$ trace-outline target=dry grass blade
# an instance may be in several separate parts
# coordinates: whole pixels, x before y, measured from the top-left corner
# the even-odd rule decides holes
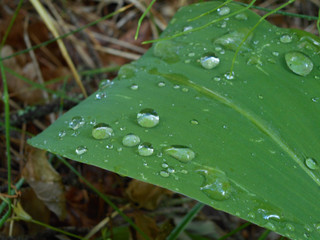
[[[42,18],[46,25],[52,33],[56,38],[60,36],[57,30],[53,20],[49,14],[38,0],[30,0],[34,7]],[[57,42],[61,51],[62,54],[70,68],[74,77],[82,92],[85,97],[87,97],[87,94],[85,89],[81,81],[78,73],[72,61],[64,44],[62,40],[58,38]]]

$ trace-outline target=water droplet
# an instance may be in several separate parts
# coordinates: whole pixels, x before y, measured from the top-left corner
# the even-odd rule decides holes
[[[187,88],[182,88],[182,91],[185,92],[189,92],[189,89]]]
[[[238,14],[234,17],[238,20],[243,20],[244,21],[248,19],[247,15],[243,13],[240,13]]]
[[[194,57],[195,55],[195,53],[193,52],[191,53],[189,53],[188,56],[190,57]]]
[[[164,177],[168,177],[171,175],[169,173],[163,170],[161,171],[160,172],[160,176]]]
[[[137,136],[133,134],[127,134],[127,135],[123,137],[122,142],[124,146],[131,147],[138,145],[140,142],[140,138]]]
[[[249,218],[254,219],[255,219],[255,213],[253,212],[249,212],[248,215]]]
[[[234,72],[230,73],[231,72],[228,72],[224,74],[224,76],[227,80],[231,80],[235,78],[235,76]]]
[[[165,87],[166,86],[165,82],[159,82],[158,85],[160,87]]]
[[[97,92],[95,95],[95,99],[98,100],[99,100],[103,99],[107,97],[107,94],[104,92]]]
[[[288,223],[287,222],[286,227],[289,231],[294,231],[295,229],[295,228],[292,224]]]
[[[167,62],[172,63],[179,61],[179,57],[177,53],[178,47],[173,41],[167,40],[165,41],[161,41],[156,43],[153,48],[153,52],[154,56],[158,57]]]
[[[218,66],[220,62],[220,59],[213,54],[209,53],[207,54],[206,54],[202,57],[200,58],[200,62],[203,68],[208,69],[212,69]]]
[[[247,50],[249,49],[248,45],[250,42],[253,36],[252,32],[251,34],[249,28],[244,28],[240,29],[222,36],[214,41],[215,44],[221,45],[225,48],[234,51],[236,51],[239,46],[244,38],[245,38],[247,34],[250,34],[241,48],[243,50]]]
[[[183,31],[185,32],[186,31],[192,30],[194,28],[191,26],[188,26],[184,27]]]
[[[180,85],[174,85],[173,88],[176,89],[180,89]]]
[[[119,79],[126,79],[134,77],[137,70],[135,66],[132,64],[126,64],[122,66],[119,70],[118,75]]]
[[[81,155],[87,152],[87,150],[88,150],[86,146],[80,145],[82,146],[78,146],[75,151],[77,155]]]
[[[251,55],[253,56],[250,56],[247,62],[247,65],[258,65],[262,66],[262,63],[260,59],[260,56],[256,55]]]
[[[59,131],[58,135],[61,140],[66,134],[66,131],[64,130],[60,131]]]
[[[221,16],[226,15],[230,13],[230,8],[225,6],[226,7],[224,7],[217,9],[218,14]]]
[[[213,80],[218,82],[219,80],[220,82],[221,78],[217,76],[216,75],[213,79]]]
[[[164,163],[162,165],[163,168],[168,168],[168,164]]]
[[[122,152],[123,148],[122,147],[118,147],[120,148],[117,148],[117,152]]]
[[[141,156],[151,156],[153,154],[154,150],[154,149],[151,143],[145,142],[141,144],[138,147],[138,154]]]
[[[139,86],[136,84],[132,84],[130,87],[131,90],[138,90]]]
[[[168,168],[167,171],[172,174],[175,173],[175,169],[171,168]]]
[[[302,76],[306,76],[312,71],[313,67],[313,63],[309,57],[304,54],[303,53],[294,51],[295,52],[290,52],[285,54],[285,57],[286,63],[290,70],[298,75]]]
[[[194,125],[198,125],[200,123],[195,119],[193,119],[189,122]]]
[[[107,144],[106,147],[106,149],[111,150],[114,148],[113,144]]]
[[[320,223],[315,223],[317,224],[314,224],[315,229],[319,232],[320,232]]]
[[[203,192],[211,199],[220,201],[225,200],[229,198],[231,194],[231,185],[229,180],[224,172],[216,169],[204,170],[201,169],[196,171],[199,172],[205,177],[205,179],[200,189]]]
[[[191,160],[195,158],[195,153],[189,148],[185,146],[177,145],[173,145],[164,149],[165,153],[184,163],[190,162]]]
[[[180,171],[182,172],[180,173],[187,174],[188,174],[188,171],[184,169]]]
[[[279,56],[279,52],[275,51],[274,52],[273,50],[272,55],[276,56]]]
[[[319,97],[315,97],[311,98],[312,102],[317,103],[319,101]]]
[[[107,124],[103,123],[99,123],[95,125],[92,130],[92,136],[96,139],[103,139],[110,138],[113,134],[113,129]]]
[[[137,115],[137,120],[139,125],[143,127],[149,128],[154,127],[159,124],[159,118],[158,114],[154,110],[150,108],[148,108],[141,110]]]
[[[73,117],[69,123],[69,128],[74,129],[72,130],[76,130],[81,127],[85,124],[84,118],[80,116],[76,116],[74,117]]]
[[[280,37],[280,41],[283,43],[288,43],[292,42],[292,36],[288,34],[284,34]]]
[[[113,83],[113,82],[108,79],[106,79],[101,81],[100,80],[99,86],[99,90],[101,90],[111,86]]]
[[[313,170],[315,170],[319,168],[319,166],[317,162],[317,161],[312,158],[307,158],[305,161],[306,166],[310,169]]]

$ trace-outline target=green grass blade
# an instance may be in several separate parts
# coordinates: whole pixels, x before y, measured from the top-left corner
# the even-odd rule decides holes
[[[193,219],[201,210],[205,205],[202,203],[198,202],[184,217],[181,221],[173,230],[167,238],[167,240],[175,240],[184,230],[187,226]]]

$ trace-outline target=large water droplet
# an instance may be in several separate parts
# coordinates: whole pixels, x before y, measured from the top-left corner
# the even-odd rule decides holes
[[[230,13],[230,8],[225,6],[225,7],[218,8],[217,11],[220,16],[226,15]]]
[[[161,41],[156,43],[153,49],[153,52],[154,56],[161,58],[161,59],[170,63],[173,63],[179,61],[179,57],[177,53],[178,47],[175,43],[169,40],[165,40],[167,41]]]
[[[123,137],[122,142],[124,146],[131,147],[138,145],[140,143],[140,139],[137,135],[131,134],[127,134],[127,135]]]
[[[286,63],[290,70],[298,75],[302,76],[306,76],[312,71],[313,67],[313,63],[311,59],[303,53],[294,51],[295,52],[290,52],[285,54],[285,57]]]
[[[288,34],[284,34],[280,37],[280,41],[283,43],[288,43],[292,42],[292,36]]]
[[[118,73],[119,80],[120,79],[126,79],[134,77],[137,70],[135,66],[132,64],[125,64],[127,65],[123,65],[120,69]]]
[[[110,138],[113,134],[113,129],[107,124],[103,123],[99,123],[95,125],[92,130],[92,136],[96,139],[103,139]]]
[[[80,145],[82,146],[78,146],[75,150],[75,151],[77,155],[81,155],[87,152],[87,150],[88,150],[86,146]]]
[[[195,158],[195,152],[189,148],[185,146],[177,145],[173,145],[164,149],[165,153],[184,163],[190,162],[191,160]]]
[[[236,51],[242,41],[250,31],[250,29],[248,28],[243,28],[227,34],[215,40],[214,43],[217,44],[221,45],[227,49],[234,51]],[[241,48],[243,50],[248,50],[249,48],[248,46],[250,41],[251,41],[253,35],[251,32],[250,34]]]
[[[154,149],[151,143],[145,142],[141,144],[138,147],[138,154],[141,156],[151,156],[153,154],[154,150]]]
[[[80,116],[76,116],[74,117],[73,117],[69,123],[69,128],[74,129],[72,130],[76,130],[81,127],[85,124],[84,118]]]
[[[211,199],[220,201],[225,200],[229,198],[231,194],[231,185],[229,180],[224,172],[216,169],[211,169],[209,170],[205,169],[203,170],[201,169],[197,171],[200,172],[205,178],[205,179],[200,189],[203,192]]]
[[[213,54],[209,53],[207,54],[205,54],[202,58],[201,56],[200,62],[203,68],[208,69],[212,69],[218,66],[220,62],[220,59]]]
[[[159,118],[158,114],[154,110],[150,108],[148,108],[141,110],[137,115],[137,120],[139,125],[143,127],[149,128],[154,127],[159,124]]]
[[[165,82],[162,82],[162,81],[158,83],[158,86],[161,87],[165,87],[166,86]]]
[[[308,168],[312,170],[315,170],[319,168],[319,166],[317,162],[317,161],[312,158],[306,158],[305,163]]]

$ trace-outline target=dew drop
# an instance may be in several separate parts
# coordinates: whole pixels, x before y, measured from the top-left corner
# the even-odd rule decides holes
[[[154,150],[154,149],[151,143],[145,142],[141,144],[138,147],[138,154],[141,156],[151,156],[153,154]]]
[[[167,163],[163,163],[162,166],[164,168],[168,168],[168,164]]]
[[[193,119],[189,122],[193,125],[198,125],[200,123],[195,119]]]
[[[319,97],[315,97],[311,98],[312,102],[317,103],[319,101]]]
[[[203,68],[208,69],[212,69],[218,66],[220,62],[220,59],[213,54],[205,54],[204,56],[200,58],[200,62]]]
[[[81,127],[85,124],[84,118],[80,116],[76,116],[74,117],[73,117],[69,123],[69,128],[74,129],[72,130],[76,130]]]
[[[234,17],[238,20],[240,20],[244,21],[248,19],[247,15],[243,13],[240,13],[238,14]]]
[[[106,149],[111,150],[114,148],[113,144],[107,144],[106,147]]]
[[[235,78],[235,76],[234,72],[230,73],[231,72],[228,72],[224,74],[224,76],[227,80],[231,80]]]
[[[131,134],[127,134],[127,135],[123,137],[122,142],[124,146],[131,147],[138,145],[140,143],[140,139],[137,135]]]
[[[286,225],[286,229],[288,229],[290,231],[295,231],[295,228],[292,224],[288,223]]]
[[[319,168],[319,166],[317,162],[317,161],[312,158],[307,158],[305,161],[306,166],[311,170],[315,170]]]
[[[59,131],[58,135],[61,140],[66,134],[66,131],[64,130],[60,131]]]
[[[166,171],[162,170],[161,172],[160,170],[160,176],[165,177],[166,177],[166,178],[170,176],[170,174]]]
[[[189,148],[185,146],[177,145],[173,145],[164,149],[165,153],[184,163],[188,163],[189,162],[196,157],[194,151]]]
[[[226,49],[233,50],[231,51],[236,51],[239,46],[244,38],[245,38],[247,34],[250,34],[243,45],[242,45],[241,49],[246,50],[248,50],[248,45],[251,40],[253,36],[253,34],[251,33],[249,28],[244,28],[237,30],[222,36],[215,40],[214,43],[222,46]]]
[[[296,74],[302,76],[306,76],[312,71],[313,67],[313,63],[311,59],[303,53],[294,51],[295,52],[290,52],[285,54],[285,57],[286,63],[290,70]]]
[[[179,61],[179,57],[177,53],[178,47],[173,41],[167,40],[166,41],[162,41],[158,42],[154,45],[153,52],[154,56],[158,57],[167,62],[172,63]]]
[[[80,145],[82,146],[78,146],[75,151],[77,155],[81,155],[87,152],[87,150],[88,150],[86,146]]]
[[[255,213],[253,212],[249,212],[248,215],[249,218],[254,219],[255,219]]]
[[[196,171],[200,173],[204,176],[205,179],[200,189],[203,192],[211,199],[220,201],[225,200],[229,198],[231,194],[231,185],[229,180],[224,172],[216,169],[209,169],[211,170],[204,169],[200,169]]]
[[[100,80],[99,86],[99,90],[101,90],[111,86],[113,83],[113,82],[108,79],[106,79],[101,81]]]
[[[224,7],[217,9],[218,14],[221,16],[226,15],[230,13],[230,8],[228,7]]]
[[[320,232],[320,223],[315,223],[317,224],[314,224],[315,229],[319,232]]]
[[[119,71],[118,74],[119,79],[126,79],[134,77],[137,70],[136,67],[132,64],[126,64],[122,66]]]
[[[130,87],[131,90],[138,90],[139,88],[140,87],[136,84],[132,84]]]
[[[154,127],[159,124],[159,118],[158,114],[154,110],[150,108],[148,108],[141,110],[137,115],[137,121],[139,125],[143,127],[148,128]]]
[[[99,123],[95,125],[92,130],[92,136],[96,139],[103,139],[110,138],[113,134],[113,129],[107,124],[103,123]]]
[[[218,82],[219,80],[220,82],[221,78],[217,76],[216,75],[213,79],[213,80]]]
[[[107,96],[105,92],[97,92],[95,95],[95,99],[98,100],[100,100],[106,98]]]
[[[274,52],[273,50],[272,55],[276,56],[279,56],[279,52],[275,51]]]
[[[165,82],[159,82],[158,85],[160,87],[165,87],[166,86]]]
[[[183,31],[185,32],[186,31],[192,30],[194,28],[191,26],[188,26],[184,27]]]
[[[182,172],[180,173],[187,174],[188,174],[188,171],[184,169],[180,171]]]
[[[180,89],[180,85],[174,85],[173,88],[176,89]]]
[[[171,168],[168,168],[167,171],[172,174],[175,173],[175,169]]]
[[[283,43],[288,43],[292,42],[292,36],[288,34],[284,34],[280,37],[280,41]]]

